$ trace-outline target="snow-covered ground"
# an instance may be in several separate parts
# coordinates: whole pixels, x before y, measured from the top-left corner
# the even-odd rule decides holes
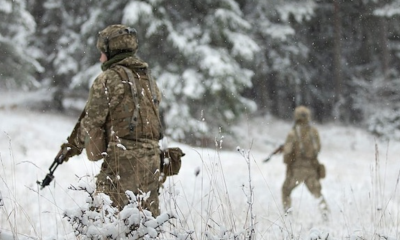
[[[319,160],[326,165],[327,177],[322,180],[323,192],[331,211],[328,222],[323,222],[314,199],[302,184],[292,194],[293,207],[291,215],[285,216],[282,211],[281,198],[281,187],[286,173],[281,154],[273,157],[268,163],[261,163],[285,138],[292,124],[265,116],[249,119],[244,116],[242,123],[235,127],[236,137],[216,136],[216,149],[209,149],[170,142],[169,146],[179,146],[186,153],[180,174],[168,179],[160,196],[163,211],[169,210],[176,211],[179,217],[175,223],[175,228],[193,230],[193,239],[206,239],[205,232],[229,231],[238,234],[254,225],[256,239],[313,239],[312,235],[328,236],[333,239],[400,239],[400,195],[397,190],[400,171],[400,142],[382,142],[361,129],[333,124],[317,125],[321,135],[322,149]],[[36,182],[44,178],[56,154],[75,124],[76,118],[53,113],[28,110],[35,105],[37,96],[2,93],[0,99],[0,193],[3,204],[0,208],[0,239],[12,239],[12,235],[19,234],[19,239],[73,239],[72,229],[62,216],[64,210],[84,205],[86,194],[67,189],[71,185],[77,184],[79,177],[97,175],[101,162],[91,162],[82,154],[59,166],[55,173],[55,179],[50,186],[40,190]]]

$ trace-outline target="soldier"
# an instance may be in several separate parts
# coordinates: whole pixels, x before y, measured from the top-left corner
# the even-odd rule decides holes
[[[292,129],[287,136],[283,150],[283,158],[284,162],[287,166],[286,177],[282,187],[282,199],[284,210],[286,213],[291,206],[291,200],[290,195],[293,189],[300,183],[304,182],[304,183],[312,194],[320,201],[319,204],[323,214],[324,219],[326,220],[328,209],[327,205],[323,196],[321,193],[321,185],[319,179],[325,177],[325,173],[324,166],[318,162],[318,154],[321,148],[319,134],[316,128],[310,125],[311,114],[309,109],[304,106],[300,106],[295,109],[294,115],[295,123]]]
[[[159,105],[161,98],[160,91],[151,76],[148,64],[137,57],[138,42],[135,29],[122,25],[112,25],[99,32],[97,47],[100,52],[100,61],[103,72],[96,78],[91,88],[85,108],[77,125],[66,143],[61,146],[62,149],[68,149],[66,159],[72,156],[77,155],[85,148],[89,160],[97,160],[104,159],[100,172],[96,177],[97,192],[103,192],[111,197],[113,205],[121,209],[129,202],[124,192],[128,189],[136,194],[149,193],[147,201],[142,201],[142,206],[152,212],[153,216],[160,215],[158,193],[160,185],[160,149],[158,143],[162,136],[162,131],[159,119]]]

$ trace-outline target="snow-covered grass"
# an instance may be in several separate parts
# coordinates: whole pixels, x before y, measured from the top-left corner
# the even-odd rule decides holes
[[[327,167],[327,177],[322,180],[323,192],[331,211],[328,222],[322,222],[316,201],[302,184],[292,192],[293,208],[289,217],[283,214],[281,202],[281,187],[286,172],[281,155],[274,156],[268,163],[261,163],[285,138],[291,126],[290,122],[279,121],[269,116],[249,118],[243,117],[243,122],[235,127],[236,137],[216,136],[216,147],[211,149],[171,142],[169,146],[178,146],[186,153],[180,174],[168,179],[160,195],[162,211],[173,211],[178,217],[170,225],[164,226],[166,230],[192,231],[192,239],[212,239],[217,236],[221,239],[242,239],[250,234],[248,230],[254,229],[254,239],[314,239],[318,236],[324,239],[400,239],[400,195],[398,191],[400,168],[400,147],[398,142],[381,142],[361,129],[333,124],[317,125],[321,135],[322,149],[320,160]],[[69,186],[77,183],[81,177],[97,175],[101,162],[89,162],[84,154],[73,158],[57,168],[54,179],[50,186],[40,190],[36,182],[44,178],[60,146],[72,130],[77,117],[68,117],[53,113],[28,110],[35,104],[37,96],[30,95],[28,103],[23,96],[12,94],[0,94],[0,199],[0,239],[11,239],[19,233],[19,239],[71,239],[73,229],[63,217],[63,211],[85,205],[86,195],[79,191],[70,191]],[[173,237],[165,234],[164,239]]]

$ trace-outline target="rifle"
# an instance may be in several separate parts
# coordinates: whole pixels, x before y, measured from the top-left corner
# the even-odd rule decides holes
[[[264,163],[269,161],[273,155],[277,154],[283,151],[283,149],[284,145],[282,144],[277,147],[279,148],[277,148],[263,161]]]
[[[79,149],[75,146],[74,139],[76,139],[78,132],[79,127],[80,129],[80,123],[82,119],[86,114],[85,108],[81,114],[71,134],[67,139],[68,144],[63,144],[61,147],[60,151],[59,151],[49,169],[49,173],[46,176],[42,181],[43,182],[37,181],[37,184],[41,186],[41,189],[49,185],[54,178],[54,172],[60,164],[61,165],[64,161],[68,161],[69,158],[73,156],[78,155],[82,152],[82,149]]]
[[[50,184],[50,183],[54,178],[54,172],[58,166],[62,164],[65,160],[68,149],[66,148],[62,148],[57,155],[54,160],[49,169],[49,172],[43,180],[42,182],[38,181],[37,180],[37,184],[41,186],[41,190],[42,189]]]

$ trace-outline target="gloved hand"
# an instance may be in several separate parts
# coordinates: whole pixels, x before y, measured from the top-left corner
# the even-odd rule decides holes
[[[59,152],[56,157],[56,159],[59,159],[59,161],[68,161],[71,157],[81,154],[82,150],[83,149],[80,149],[74,145],[69,143],[65,143],[61,145],[61,148]],[[63,162],[59,162],[61,163]]]

